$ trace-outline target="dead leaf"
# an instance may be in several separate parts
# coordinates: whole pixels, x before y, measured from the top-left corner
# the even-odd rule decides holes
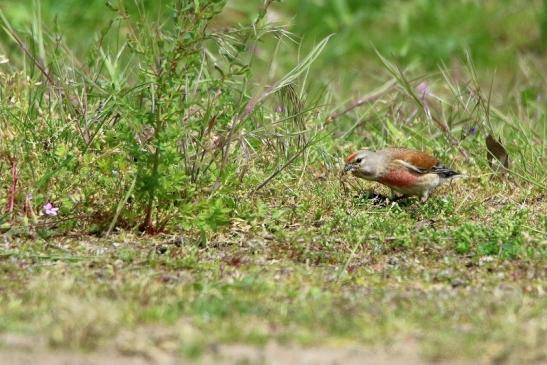
[[[507,171],[510,166],[510,161],[509,156],[506,150],[501,143],[501,140],[496,140],[492,135],[488,135],[485,140],[487,148],[487,159],[492,169],[497,170],[495,161],[498,161]]]
[[[208,124],[207,133],[208,133],[213,129],[217,122],[217,116],[215,115],[209,120]]]

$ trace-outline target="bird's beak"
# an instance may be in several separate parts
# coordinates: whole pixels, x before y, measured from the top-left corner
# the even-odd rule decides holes
[[[354,165],[350,164],[346,164],[344,168],[343,172],[346,173],[353,171],[354,167]]]

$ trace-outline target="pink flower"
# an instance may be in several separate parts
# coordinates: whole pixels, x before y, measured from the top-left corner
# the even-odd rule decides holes
[[[55,207],[54,207],[52,203],[49,202],[43,206],[43,211],[45,215],[52,216],[57,216],[59,208]]]
[[[424,81],[422,82],[416,86],[416,90],[419,95],[422,99],[426,97],[432,95],[431,90],[428,84]]]

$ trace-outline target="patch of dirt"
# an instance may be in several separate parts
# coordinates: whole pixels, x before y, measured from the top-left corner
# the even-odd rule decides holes
[[[140,365],[155,364],[143,358],[133,357],[126,357],[108,353],[77,353],[50,351],[35,351],[31,352],[13,351],[3,351],[0,351],[0,364],[13,365],[100,365]],[[172,362],[173,365],[178,363]]]
[[[344,347],[326,346],[305,348],[280,345],[272,343],[263,348],[257,348],[249,346],[235,345],[220,346],[216,354],[207,354],[199,363],[203,365],[226,364],[249,364],[282,365],[288,364],[301,365],[425,365],[431,363],[420,358],[414,344],[390,350],[359,347]],[[464,365],[467,363],[452,361],[436,361],[435,365]],[[473,364],[480,364],[474,361]]]
[[[168,352],[156,351],[135,356],[127,356],[115,351],[103,351],[87,353],[81,352],[55,351],[38,345],[36,349],[31,349],[28,343],[23,346],[5,347],[0,350],[0,364],[19,365],[158,365],[234,365],[246,364],[251,365],[257,364],[264,365],[413,365],[426,365],[431,363],[420,358],[415,344],[411,343],[395,348],[387,349],[375,349],[356,346],[320,346],[308,348],[271,343],[263,347],[259,347],[244,345],[221,345],[212,347],[207,353],[195,360],[185,359]],[[435,361],[435,365],[477,365],[479,362]]]

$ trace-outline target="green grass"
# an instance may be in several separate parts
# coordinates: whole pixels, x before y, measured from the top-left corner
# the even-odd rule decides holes
[[[541,341],[547,303],[543,293],[545,278],[542,267],[545,259],[544,224],[545,201],[522,208],[522,202],[541,199],[541,193],[520,191],[507,194],[504,184],[459,184],[444,191],[450,194],[447,198],[434,197],[426,205],[379,206],[362,197],[342,193],[335,174],[328,174],[325,179],[297,184],[286,179],[277,180],[267,190],[241,204],[228,227],[202,241],[198,235],[141,238],[123,233],[106,239],[86,237],[39,240],[14,239],[2,252],[1,269],[7,279],[2,286],[0,331],[43,336],[53,346],[95,349],[122,338],[128,329],[158,346],[165,339],[149,337],[136,329],[162,325],[181,352],[187,355],[203,353],[213,343],[246,343],[262,345],[271,340],[304,344],[360,343],[370,345],[383,345],[413,339],[426,359],[458,358],[519,363],[546,360]],[[468,193],[467,202],[456,199],[453,195]],[[122,351],[138,351],[125,343]],[[288,194],[277,194],[289,187],[293,190]]]
[[[99,350],[112,343],[121,353],[139,353],[140,343],[196,357],[218,343],[329,345],[355,344],[377,346],[412,342],[427,359],[456,359],[520,364],[545,362],[545,273],[547,217],[545,158],[545,95],[544,4],[538,1],[438,2],[417,0],[401,2],[287,2],[262,5],[239,2],[174,1],[159,8],[150,2],[113,2],[110,8],[94,3],[84,15],[72,16],[76,1],[1,2],[3,32],[10,41],[0,45],[0,82],[0,227],[3,237],[0,260],[0,332],[36,336],[56,348]],[[424,205],[413,199],[396,203],[375,202],[373,194],[388,194],[386,187],[340,175],[344,157],[362,147],[380,148],[393,145],[427,150],[468,177],[439,188]],[[488,161],[486,136],[498,138],[511,162],[508,170]],[[55,217],[43,212],[47,202],[60,209]],[[291,27],[272,23],[273,18],[288,21],[297,14]],[[432,92],[424,97],[416,88],[423,82]]]

